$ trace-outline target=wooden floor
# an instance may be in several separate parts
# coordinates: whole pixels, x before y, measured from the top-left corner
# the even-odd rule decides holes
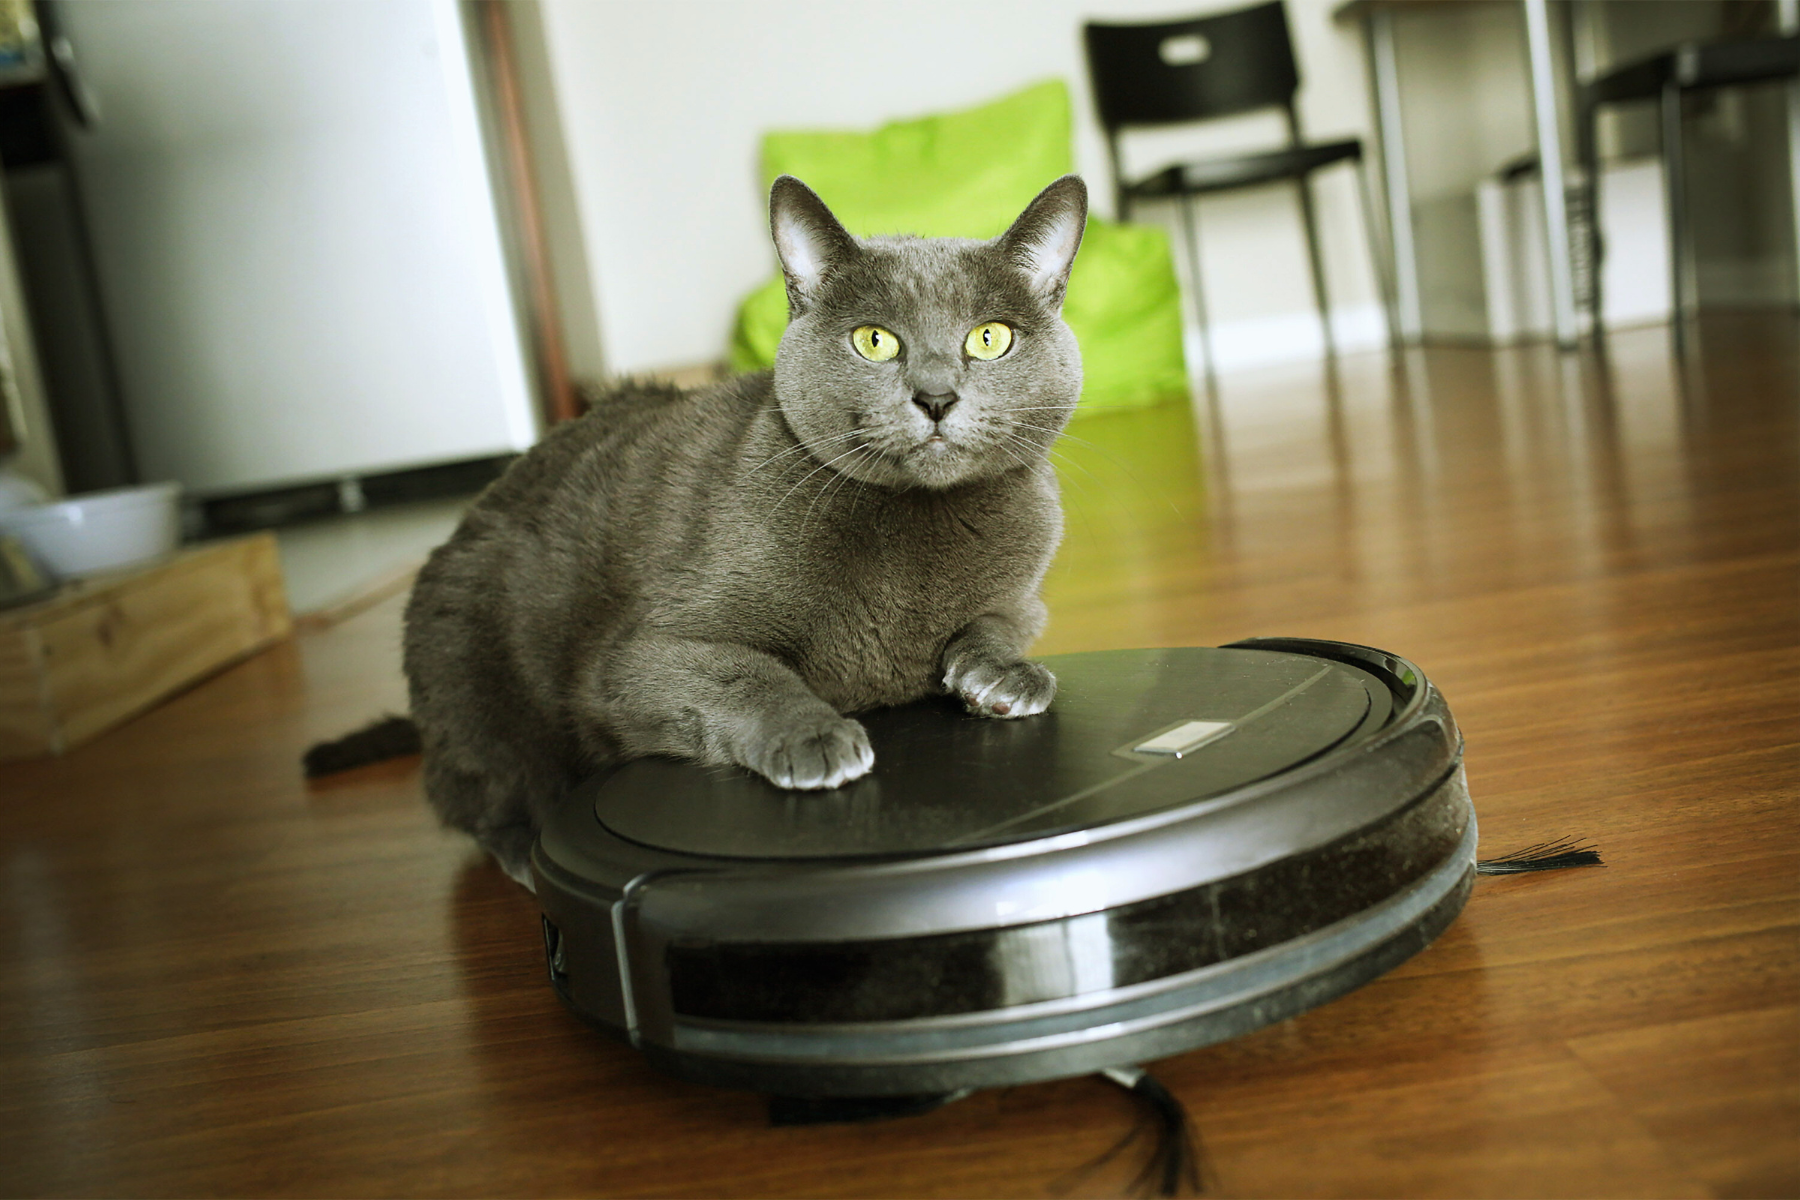
[[[1048,586],[1054,619],[1043,652],[1296,634],[1372,643],[1412,657],[1444,689],[1467,737],[1467,764],[1487,854],[1562,835],[1587,836],[1605,851],[1606,869],[1484,880],[1450,932],[1407,965],[1338,1002],[1237,1041],[1156,1064],[1203,1130],[1220,1194],[1252,1196],[1794,1196],[1800,1190],[1800,330],[1791,316],[1712,319],[1702,368],[1679,386],[1661,329],[1616,336],[1609,360],[1450,349],[1345,361],[1335,382],[1310,369],[1229,378],[1218,406],[1086,419],[1064,447],[1070,536]],[[394,601],[252,659],[64,759],[0,767],[0,1185],[4,1195],[243,1195],[1042,1196],[1116,1193],[1133,1164],[1077,1174],[1133,1121],[1129,1097],[1094,1076],[981,1094],[925,1116],[875,1125],[772,1129],[756,1097],[673,1082],[567,1016],[544,981],[533,900],[426,817],[413,760],[307,788],[296,769],[304,746],[402,703]]]

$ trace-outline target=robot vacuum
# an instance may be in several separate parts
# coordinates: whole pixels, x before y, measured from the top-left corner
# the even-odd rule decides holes
[[[661,759],[633,760],[574,789],[543,831],[532,856],[552,986],[575,1014],[625,1039],[667,1070],[696,1081],[793,1097],[915,1097],[1070,1076],[1145,1062],[1244,1034],[1324,1003],[1378,976],[1424,948],[1462,909],[1475,876],[1476,823],[1462,771],[1460,736],[1442,696],[1410,662],[1376,649],[1311,639],[1255,639],[1221,647],[1094,652],[1045,658],[1060,687],[1048,713],[1017,721],[970,718],[948,698],[865,715],[876,756],[875,772],[835,792],[786,792],[744,772]]]

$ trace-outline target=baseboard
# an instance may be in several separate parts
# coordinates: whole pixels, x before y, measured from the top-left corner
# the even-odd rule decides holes
[[[518,455],[509,454],[369,475],[354,479],[294,486],[219,497],[202,498],[189,505],[187,534],[191,537],[224,535],[286,526],[300,522],[395,504],[476,494],[502,473]]]

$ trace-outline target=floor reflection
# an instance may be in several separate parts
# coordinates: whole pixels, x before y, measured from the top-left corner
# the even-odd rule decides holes
[[[1721,531],[1707,497],[1769,482],[1797,501],[1796,417],[1800,414],[1800,323],[1787,313],[1732,314],[1707,323],[1685,385],[1670,358],[1666,329],[1627,330],[1571,356],[1542,343],[1497,350],[1432,347],[1233,375],[1194,404],[1077,419],[1057,455],[1068,515],[1066,541],[1045,585],[1054,620],[1041,650],[1217,641],[1251,633],[1297,631],[1285,622],[1447,598],[1476,590],[1536,585],[1687,561]],[[1258,565],[1260,593],[1251,603],[1215,602],[1252,562]]]

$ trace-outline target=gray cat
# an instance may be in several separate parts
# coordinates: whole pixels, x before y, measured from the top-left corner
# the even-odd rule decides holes
[[[530,886],[528,853],[542,814],[574,781],[623,758],[662,754],[745,767],[784,788],[834,788],[870,772],[875,758],[856,712],[949,692],[981,716],[1019,718],[1044,711],[1056,691],[1052,674],[1021,656],[1046,621],[1037,590],[1062,532],[1057,485],[1047,457],[1081,390],[1078,346],[1058,313],[1086,216],[1086,186],[1072,175],[1046,187],[1004,235],[990,241],[851,236],[809,188],[784,175],[771,189],[771,228],[786,280],[791,317],[773,370],[693,391],[632,384],[597,396],[588,415],[557,428],[489,488],[421,571],[407,608],[404,658],[430,802],[446,824],[471,832],[513,877]]]

